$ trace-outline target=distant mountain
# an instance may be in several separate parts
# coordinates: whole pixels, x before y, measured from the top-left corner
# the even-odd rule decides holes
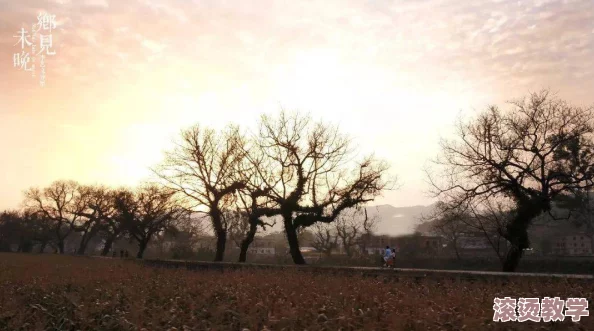
[[[408,234],[413,233],[416,225],[420,223],[420,219],[424,216],[428,216],[434,211],[435,205],[424,206],[396,207],[390,205],[371,206],[366,208],[369,217],[377,216],[379,220],[376,226],[375,232],[379,234],[396,235]]]

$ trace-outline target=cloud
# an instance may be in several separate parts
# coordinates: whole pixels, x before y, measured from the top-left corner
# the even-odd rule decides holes
[[[109,4],[107,0],[85,0],[83,1],[84,5],[92,7],[96,7],[109,8]]]
[[[312,2],[305,6],[294,2],[262,1],[255,4],[212,1],[172,1],[144,0],[136,2],[109,2],[101,0],[88,0],[80,2],[65,2],[52,8],[65,23],[63,44],[69,47],[63,51],[62,59],[71,63],[83,58],[89,75],[106,70],[90,59],[99,58],[111,63],[113,70],[121,73],[131,69],[154,65],[154,52],[163,54],[157,61],[163,65],[181,63],[199,72],[206,60],[212,67],[221,67],[223,75],[229,74],[247,77],[264,74],[271,66],[288,64],[300,49],[329,49],[350,62],[369,64],[380,63],[403,69],[405,73],[426,81],[425,69],[427,65],[437,66],[442,75],[460,74],[470,80],[485,81],[496,75],[503,84],[512,83],[515,72],[509,69],[507,75],[502,71],[507,67],[541,68],[534,72],[523,71],[526,76],[543,74],[543,67],[526,65],[533,62],[549,64],[561,56],[574,66],[550,67],[550,72],[567,78],[574,77],[574,70],[580,71],[580,81],[592,79],[594,4],[590,0],[521,2],[513,1],[492,1],[466,2],[435,0],[423,1],[401,1],[397,3],[345,1]],[[136,64],[127,68],[123,67],[119,54],[128,53]],[[36,5],[17,9],[21,13],[40,6]],[[16,14],[4,13],[13,18]]]
[[[105,121],[104,125],[125,125],[141,118],[161,118],[158,106],[166,110],[162,118],[172,117],[175,109],[182,109],[179,122],[185,122],[199,111],[205,121],[224,115],[209,113],[210,109],[234,111],[242,107],[240,118],[249,118],[242,108],[255,109],[269,101],[309,110],[322,109],[323,113],[353,122],[351,127],[374,127],[378,146],[383,141],[403,141],[398,150],[422,153],[409,142],[419,140],[428,146],[422,130],[446,125],[450,108],[466,107],[476,100],[488,101],[508,99],[542,87],[562,90],[564,97],[577,102],[594,102],[590,86],[594,86],[594,4],[591,0],[553,1],[482,0],[478,1],[437,0],[365,1],[349,0],[301,1],[142,0],[134,1],[49,0],[0,1],[0,111],[20,114],[29,113],[49,121],[65,120],[74,124]],[[48,60],[48,88],[42,92],[31,77],[13,68],[12,57],[15,50],[12,36],[22,25],[29,26],[41,9],[55,14],[59,23],[54,37],[58,54]],[[401,117],[397,123],[376,120],[395,113]],[[194,95],[199,102],[186,101],[186,95]],[[0,123],[0,132],[12,125]],[[394,132],[399,123],[408,123]]]

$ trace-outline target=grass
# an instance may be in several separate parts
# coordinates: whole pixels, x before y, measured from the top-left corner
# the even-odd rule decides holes
[[[532,330],[542,328],[560,330],[594,330],[594,317],[585,317],[578,324],[567,320],[561,323],[492,323],[494,297],[586,297],[591,301],[594,296],[594,282],[581,280],[531,279],[491,282],[459,282],[434,279],[417,280],[409,278],[365,278],[357,276],[332,276],[294,271],[247,270],[222,272],[212,271],[193,271],[145,267],[132,261],[47,255],[0,254],[0,330],[273,330]]]

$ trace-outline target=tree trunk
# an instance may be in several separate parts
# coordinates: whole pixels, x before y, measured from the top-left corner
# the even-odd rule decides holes
[[[362,255],[368,256],[369,254],[367,250],[367,245],[370,238],[370,237],[369,233],[365,233],[360,239],[360,247]]]
[[[101,253],[101,256],[107,256],[107,255],[111,249],[114,241],[112,237],[108,238],[107,238]]]
[[[64,254],[64,240],[62,239],[58,239],[57,247],[58,249],[59,254]]]
[[[503,265],[503,271],[506,272],[513,272],[516,270],[520,260],[523,254],[523,248],[519,246],[512,245],[512,246],[507,255],[505,261]]]
[[[227,231],[220,229],[216,232],[216,249],[214,262],[221,262],[224,260],[224,256],[226,244]]]
[[[22,235],[19,239],[18,247],[17,248],[17,252],[22,253],[23,251],[24,245],[24,241],[25,241],[23,236]]]
[[[457,258],[457,260],[460,260],[461,259],[457,245],[457,239],[454,239],[452,242],[452,244],[455,254]]]
[[[43,253],[47,245],[47,241],[42,241],[40,244],[40,246],[39,253]]]
[[[592,225],[592,224],[591,220],[587,225],[585,233],[590,239],[591,241],[591,250],[590,254],[593,255],[594,255],[594,229]]]
[[[86,250],[87,244],[86,242],[81,242],[81,243],[78,249],[77,250],[77,255],[84,255]]]
[[[89,233],[86,232],[82,235],[81,240],[79,247],[77,251],[77,255],[84,255],[89,241],[90,241],[90,237]]]
[[[250,228],[246,236],[242,241],[240,246],[240,250],[239,261],[241,263],[246,262],[247,258],[247,252],[251,243],[253,242],[255,235],[257,231],[257,223],[258,219],[255,219],[250,221]]]
[[[530,244],[527,231],[529,226],[534,218],[540,214],[545,208],[537,202],[531,201],[518,206],[517,214],[506,229],[506,239],[511,243],[511,247],[506,256],[503,266],[503,272],[513,272],[516,270],[522,256],[524,249],[529,248]]]
[[[142,259],[145,251],[147,247],[148,242],[144,240],[140,241],[139,242],[139,250],[137,254],[137,258],[140,259]]]
[[[21,246],[20,249],[22,253],[31,253],[33,248],[33,244],[31,240],[27,239],[23,239],[23,240],[20,245]]]
[[[294,263],[300,265],[307,264],[300,250],[298,241],[297,232],[292,222],[292,215],[283,215],[285,231],[290,249],[290,253]]]
[[[355,238],[349,238],[348,240],[344,240],[343,238],[342,248],[344,249],[344,252],[350,260],[355,254],[356,247],[356,243],[354,243]],[[337,246],[340,250],[340,246],[337,245]]]
[[[223,262],[224,256],[226,245],[227,233],[227,229],[223,227],[222,220],[222,216],[219,210],[217,209],[218,203],[215,203],[213,207],[212,205],[210,214],[213,227],[215,229],[216,241],[216,246],[214,262]]]

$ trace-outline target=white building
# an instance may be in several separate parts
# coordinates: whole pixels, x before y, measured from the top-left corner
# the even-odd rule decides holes
[[[275,247],[251,247],[248,249],[248,253],[252,254],[265,255],[275,255],[276,253]]]
[[[276,254],[276,250],[275,246],[274,241],[264,239],[260,238],[255,238],[251,245],[250,245],[248,249],[248,253],[252,254],[263,255],[274,255]]]
[[[591,238],[583,234],[574,234],[572,235],[565,235],[556,237],[553,243],[553,249],[552,247],[553,254],[559,255],[580,256],[593,256],[592,247],[592,243]]]

